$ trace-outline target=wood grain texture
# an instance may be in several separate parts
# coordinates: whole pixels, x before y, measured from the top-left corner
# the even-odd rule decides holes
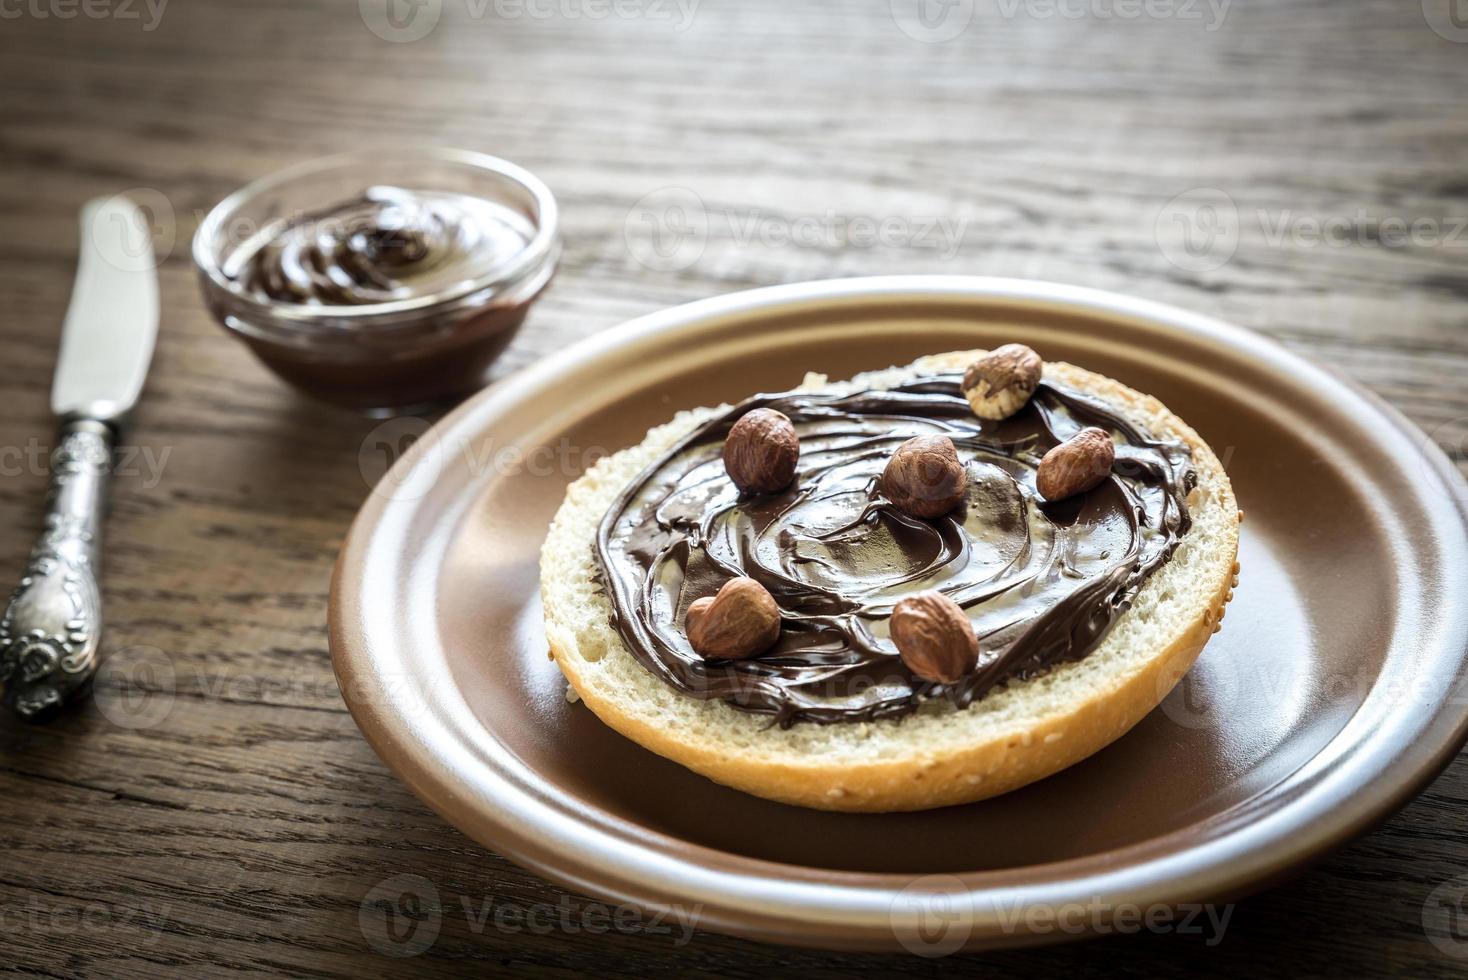
[[[50,727],[0,732],[0,969],[54,976],[455,975],[464,972],[844,976],[862,973],[1024,975],[1462,975],[1465,962],[1428,942],[1421,917],[1434,888],[1467,870],[1468,765],[1461,760],[1396,818],[1297,879],[1239,904],[1223,939],[1147,934],[1069,947],[937,960],[821,954],[644,928],[598,933],[516,925],[527,910],[590,908],[447,828],[384,769],[357,733],[332,679],[323,626],[332,560],[374,473],[358,457],[373,423],[305,401],[281,386],[211,322],[199,299],[186,243],[201,214],[242,182],[302,158],[371,144],[438,143],[489,150],[535,169],[561,198],[567,249],[559,279],[497,371],[502,376],[580,337],[673,303],[760,284],[872,273],[965,272],[1044,278],[1126,291],[1242,322],[1336,367],[1394,403],[1463,463],[1468,436],[1468,110],[1468,47],[1433,32],[1419,3],[1235,2],[1214,28],[1212,13],[1123,19],[1109,0],[1061,5],[1083,17],[1043,16],[1045,4],[983,0],[958,37],[924,44],[900,29],[905,0],[706,0],[691,6],[627,3],[605,19],[596,0],[508,3],[432,0],[419,13],[442,15],[426,38],[400,44],[373,34],[355,3],[227,2],[74,6],[61,0],[0,7],[7,95],[0,113],[0,569],[20,570],[39,517],[50,425],[46,395],[76,256],[75,213],[87,197],[131,190],[161,213],[163,333],[132,443],[147,453],[117,485],[104,574],[113,660],[92,701]],[[359,919],[371,888],[398,875],[422,875],[439,895],[441,933],[423,955],[395,962],[373,949]],[[703,247],[649,264],[648,202],[667,201],[671,187],[693,193],[707,225]],[[1183,231],[1224,233],[1199,258],[1165,236],[1181,214]],[[863,241],[859,219],[889,223],[885,241]],[[921,232],[937,218],[962,234]]]

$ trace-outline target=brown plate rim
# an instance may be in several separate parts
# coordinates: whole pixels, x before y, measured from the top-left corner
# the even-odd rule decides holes
[[[670,837],[557,797],[555,787],[505,752],[497,756],[476,743],[468,706],[432,663],[418,663],[383,624],[403,584],[384,567],[405,547],[402,532],[419,501],[411,488],[426,488],[441,475],[409,454],[388,475],[404,493],[368,496],[346,539],[332,580],[329,634],[334,669],[351,714],[373,748],[419,797],[469,837],[567,887],[649,909],[699,905],[699,927],[767,940],[839,949],[902,949],[898,936],[921,922],[911,875],[835,872],[738,856]],[[1385,692],[1368,691],[1360,709],[1324,750],[1271,791],[1209,822],[1209,837],[1200,840],[1198,825],[1101,855],[1012,869],[924,876],[918,888],[947,895],[965,910],[968,948],[1029,944],[1063,937],[1017,929],[1004,910],[1032,906],[1145,907],[1231,898],[1256,889],[1364,831],[1405,803],[1449,763],[1468,737],[1468,715],[1451,697],[1468,682],[1468,614],[1444,611],[1421,654],[1444,682],[1412,711],[1392,711]],[[1201,340],[1266,363],[1302,385],[1354,406],[1370,436],[1420,467],[1421,488],[1412,504],[1436,532],[1419,568],[1444,595],[1468,595],[1468,487],[1446,456],[1396,410],[1365,390],[1252,331],[1160,303],[1093,289],[1038,281],[961,276],[903,276],[816,281],[732,293],[650,314],[596,335],[536,363],[473,397],[436,424],[429,435],[445,442],[486,431],[498,415],[579,368],[721,319],[812,309],[973,302],[1116,319]],[[470,478],[460,475],[457,499],[474,496]],[[443,547],[444,542],[414,542],[413,549]]]

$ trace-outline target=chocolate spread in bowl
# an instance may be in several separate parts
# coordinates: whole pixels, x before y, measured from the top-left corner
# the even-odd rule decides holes
[[[613,606],[613,624],[641,665],[682,693],[773,716],[778,723],[862,721],[910,714],[928,697],[943,696],[962,708],[1007,680],[1029,678],[1093,650],[1151,573],[1167,561],[1190,526],[1186,497],[1197,481],[1186,444],[1154,440],[1103,402],[1061,385],[1043,381],[1028,405],[1008,419],[991,423],[973,416],[954,374],[922,378],[892,388],[842,394],[805,392],[757,396],[703,424],[660,457],[624,489],[601,524],[595,548],[601,574]],[[902,664],[886,631],[892,607],[902,597],[931,587],[944,592],[967,612],[981,643],[978,669],[953,685],[918,680]],[[781,607],[782,633],[774,649],[752,661],[705,661],[690,649],[682,628],[687,605],[741,574],[763,583]],[[877,491],[877,478],[896,446],[914,435],[950,436],[969,472],[966,501],[944,517],[922,521],[899,511]],[[795,482],[778,495],[741,495],[725,473],[719,452],[732,423],[757,406],[776,409],[792,419],[802,448]],[[1034,471],[1045,452],[1088,425],[1112,432],[1118,455],[1111,476],[1091,491],[1057,503],[1045,503],[1034,489]]]
[[[523,217],[501,205],[467,194],[408,190],[380,185],[329,207],[273,223],[237,252],[224,272],[259,296],[293,304],[360,305],[409,300],[450,291],[487,274],[525,249],[535,230]]]

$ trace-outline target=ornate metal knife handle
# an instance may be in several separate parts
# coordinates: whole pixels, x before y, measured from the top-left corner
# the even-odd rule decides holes
[[[0,680],[4,685],[3,701],[24,721],[47,721],[94,675],[102,622],[101,598],[96,573],[107,484],[111,469],[114,432],[106,423],[81,419],[63,425],[60,444],[52,458],[52,481],[44,530],[29,559],[26,571],[0,622]]]

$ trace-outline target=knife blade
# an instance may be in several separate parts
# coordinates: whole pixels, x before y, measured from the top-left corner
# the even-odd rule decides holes
[[[25,722],[47,721],[84,688],[95,673],[102,626],[102,604],[97,578],[107,486],[111,471],[113,447],[127,415],[139,397],[152,356],[158,324],[158,299],[154,257],[146,220],[139,209],[122,197],[93,200],[83,207],[77,278],[65,320],[52,393],[52,409],[61,419],[44,528],[0,622],[0,684],[4,685],[3,702]]]
[[[132,408],[140,394],[153,352],[159,317],[157,281],[150,228],[142,211],[123,197],[113,197],[87,202],[81,213],[81,242],[76,282],[64,322],[61,345],[52,387],[52,409],[59,417],[78,416],[113,421]]]

